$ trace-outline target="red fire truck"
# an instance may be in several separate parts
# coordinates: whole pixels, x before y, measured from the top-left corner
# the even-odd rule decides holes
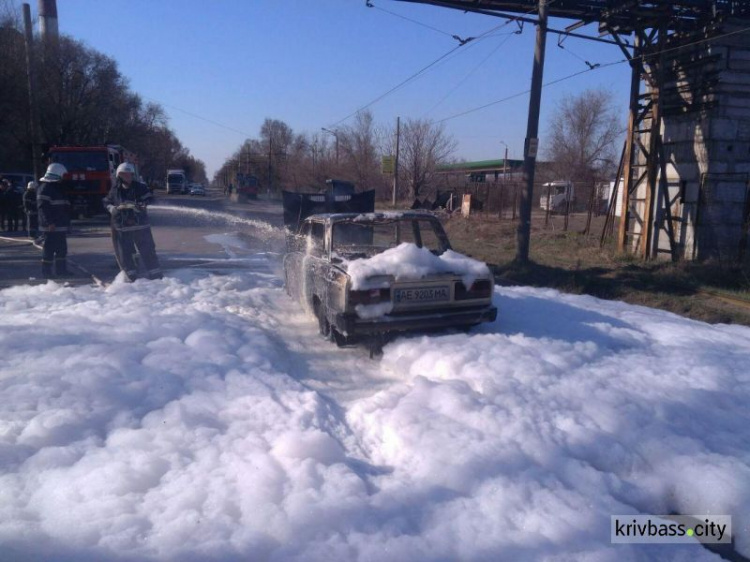
[[[237,195],[253,199],[257,199],[259,190],[259,182],[257,177],[253,175],[238,172],[236,175],[237,185]]]
[[[102,200],[108,193],[115,179],[115,172],[118,165],[122,162],[129,162],[135,165],[137,171],[137,156],[120,145],[106,145],[104,146],[70,147],[54,147],[50,149],[49,154],[50,162],[58,162],[64,165],[68,172],[63,179],[64,188],[71,200],[74,215],[90,216],[104,212]]]

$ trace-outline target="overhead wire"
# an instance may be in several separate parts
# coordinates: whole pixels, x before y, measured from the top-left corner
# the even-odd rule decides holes
[[[194,118],[207,122],[216,126],[242,135],[248,138],[252,137],[253,135],[249,133],[218,122],[183,109],[148,96],[141,94],[139,94],[142,98],[150,100],[164,106],[171,108]]]
[[[750,31],[750,27],[739,29],[719,35],[672,47],[628,59],[623,59],[603,64],[589,65],[587,69],[579,71],[549,82],[544,83],[542,87],[548,87],[587,73],[598,70],[621,64],[639,60],[643,61],[647,58],[652,58],[664,53],[675,51],[690,47],[699,44]],[[496,100],[480,106],[472,108],[439,120],[432,121],[432,124],[440,124],[453,119],[479,111],[498,104],[503,103],[524,95],[530,93],[530,88],[501,99]]]
[[[563,46],[562,43],[559,42],[557,46],[565,52],[587,65],[591,69],[598,67],[600,63],[591,63],[590,61],[586,60],[572,51]]]
[[[345,117],[329,125],[329,128],[335,127],[368,108],[404,86],[418,77],[451,55],[470,41],[466,40],[439,57],[398,84],[366,104],[349,114]],[[517,18],[531,13],[537,9],[534,8],[525,14],[519,16],[508,20],[501,24],[492,28],[476,37],[469,38],[473,44],[519,19]],[[369,7],[374,7],[371,1],[367,0],[366,5]],[[555,2],[557,0],[551,0],[549,3]]]
[[[602,69],[636,60],[643,60],[657,56],[662,53],[666,53],[690,47],[695,45],[712,41],[726,37],[749,32],[750,26],[719,35],[664,49],[660,51],[642,55],[628,59],[623,59],[599,65],[593,65],[588,68],[546,83],[542,86],[548,87],[592,71]],[[141,94],[141,97],[174,109],[189,116],[216,126],[239,134],[249,138],[253,136],[249,133],[167,103]],[[529,89],[505,97],[432,122],[434,124],[439,124],[511,100],[529,93]],[[458,45],[426,67],[366,106],[369,107],[387,95],[447,57],[462,46]],[[487,37],[495,31],[516,20],[508,20],[507,22],[480,35],[477,39]],[[344,121],[357,113],[360,109],[334,124],[333,126]],[[514,31],[510,35],[518,33]]]
[[[440,124],[450,120],[482,110],[487,108],[525,95],[531,92],[530,88],[500,99],[496,100],[474,108],[469,109],[439,120],[433,121],[432,124]],[[628,62],[627,58],[622,60],[616,61],[588,68],[549,82],[544,82],[543,87],[547,87],[570,79],[592,71],[623,63]]]
[[[510,38],[513,35],[508,35],[488,54],[477,64],[449,91],[436,103],[428,110],[423,115],[428,115],[438,107],[462,85],[481,67],[485,64],[487,60],[493,56]]]
[[[455,39],[459,41],[459,44],[461,41],[468,42],[465,40],[456,35],[429,25],[419,21],[377,6],[368,0],[365,6],[372,8],[418,25]]]

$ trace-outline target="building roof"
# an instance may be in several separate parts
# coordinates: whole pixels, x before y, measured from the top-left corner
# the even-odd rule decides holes
[[[481,171],[503,171],[505,164],[505,159],[499,159],[495,160],[489,160],[469,162],[462,162],[444,165],[438,167],[438,172],[458,172]],[[523,165],[523,161],[519,160],[507,159],[507,166],[508,170],[520,169]]]

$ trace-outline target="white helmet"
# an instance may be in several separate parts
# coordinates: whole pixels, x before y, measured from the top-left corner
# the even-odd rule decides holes
[[[27,185],[27,190],[35,190],[37,187],[37,182],[35,181],[29,181]]]
[[[63,164],[59,163],[51,163],[47,168],[45,175],[39,181],[46,182],[57,182],[62,181],[64,174],[67,174],[67,170]]]
[[[128,173],[135,174],[135,169],[134,165],[128,162],[122,162],[117,168],[116,172],[116,176],[119,177],[121,173]]]

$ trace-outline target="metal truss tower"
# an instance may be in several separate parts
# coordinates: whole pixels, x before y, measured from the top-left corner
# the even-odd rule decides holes
[[[749,44],[750,28],[750,1],[744,0],[546,0],[548,16],[578,20],[561,30],[547,25],[548,32],[617,44],[631,65],[630,97],[627,135],[618,177],[621,203],[617,248],[650,259],[664,254],[674,260],[726,255],[726,247],[745,249],[750,212],[748,181],[750,174],[750,156],[737,156],[750,151],[750,50]],[[457,9],[537,24],[538,0],[507,1],[499,0],[398,0]],[[599,36],[583,35],[577,30],[589,24],[598,23]],[[732,88],[720,77],[730,70]],[[721,150],[735,150],[733,158],[723,158]],[[711,139],[720,138],[732,143],[725,146]],[[734,130],[724,122],[735,123]]]

